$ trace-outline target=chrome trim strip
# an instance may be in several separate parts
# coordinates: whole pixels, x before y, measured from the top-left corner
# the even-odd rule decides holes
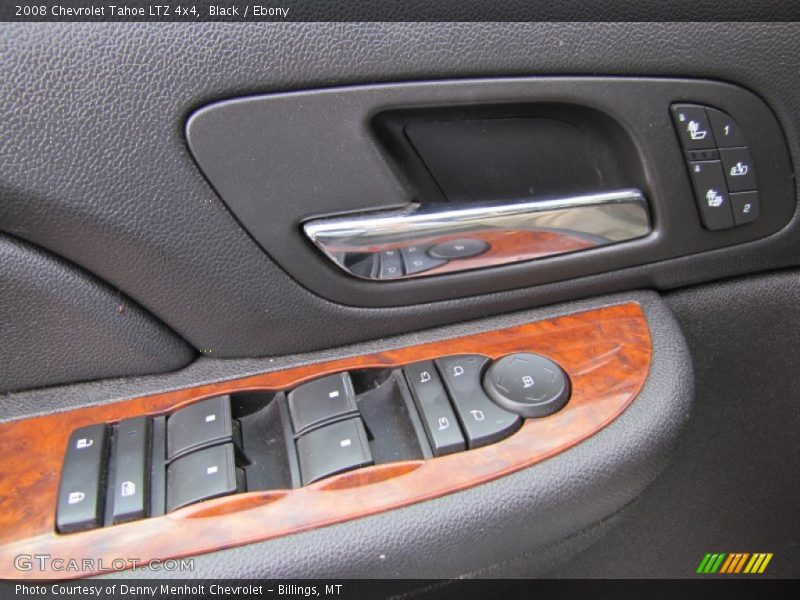
[[[638,189],[623,189],[616,191],[561,198],[461,205],[449,204],[426,205],[412,204],[402,209],[357,215],[349,215],[311,220],[302,225],[305,233],[322,252],[347,273],[363,279],[384,281],[433,275],[524,261],[584,250],[647,236],[651,230],[647,200]],[[470,240],[473,246],[489,247],[480,253],[462,258],[433,259],[428,252],[431,246]],[[403,264],[402,272],[391,271],[390,263],[396,267],[398,256]],[[416,258],[421,265],[415,267],[410,264]]]

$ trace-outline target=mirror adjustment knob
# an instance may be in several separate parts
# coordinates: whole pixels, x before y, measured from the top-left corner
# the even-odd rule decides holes
[[[542,356],[530,353],[514,353],[501,358],[493,363],[486,372],[483,382],[485,390],[490,398],[503,408],[526,417],[541,417],[554,413],[563,407],[569,398],[571,389],[569,378],[560,366],[551,360]]]

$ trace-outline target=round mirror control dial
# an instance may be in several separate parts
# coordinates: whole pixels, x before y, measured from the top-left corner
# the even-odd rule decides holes
[[[565,405],[570,396],[571,388],[568,376],[558,364],[543,356],[530,353],[515,353],[503,357],[493,362],[484,375],[483,384],[485,391],[492,400],[502,407],[525,417],[542,417],[556,412]]]

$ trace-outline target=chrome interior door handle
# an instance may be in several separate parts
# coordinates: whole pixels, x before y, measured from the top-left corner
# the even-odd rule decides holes
[[[652,231],[646,198],[639,189],[623,189],[609,192],[560,198],[458,205],[454,204],[410,205],[404,209],[309,220],[303,226],[305,233],[322,252],[348,274],[364,279],[381,281],[428,276],[544,258],[560,254],[572,253],[643,237]]]

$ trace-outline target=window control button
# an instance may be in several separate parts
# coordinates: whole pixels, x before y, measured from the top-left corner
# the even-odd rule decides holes
[[[433,361],[424,361],[412,364],[404,368],[405,377],[409,384],[417,408],[422,418],[423,424],[434,455],[441,456],[466,449],[466,443],[454,412]]]
[[[360,418],[354,418],[344,421],[330,424],[305,434],[298,438],[296,442],[303,485],[343,472],[372,464],[372,459],[364,426]]]
[[[150,421],[146,416],[122,420],[115,430],[114,441],[113,523],[119,523],[147,517],[149,490]]]
[[[437,359],[436,363],[465,432],[469,448],[475,448],[499,441],[517,430],[521,425],[521,417],[500,407],[489,399],[482,387],[482,371],[489,359],[483,356],[471,355],[461,355]]]
[[[311,381],[300,386],[289,393],[287,398],[294,432],[299,433],[332,418],[352,413],[357,414],[355,395],[349,374],[345,372],[324,377]]]
[[[197,451],[179,458],[169,465],[167,472],[167,511],[169,512],[194,503],[234,493],[237,489],[233,444],[229,443]]]
[[[721,162],[716,161],[689,162],[689,169],[695,191],[695,195],[703,225],[710,230],[718,230],[733,227],[733,217],[730,205],[730,201]]]
[[[731,148],[720,150],[720,156],[724,170],[729,192],[751,191],[756,189],[756,179],[751,157],[747,148]]]
[[[69,439],[62,470],[57,502],[56,525],[58,531],[64,533],[99,527],[103,524],[104,503],[105,497],[102,487],[103,476],[105,468],[108,427],[105,423],[77,429],[73,432]]]
[[[719,110],[712,108],[707,108],[706,111],[709,118],[716,143],[719,148],[725,148],[745,145],[744,137],[737,123],[727,114]]]
[[[230,402],[230,397],[226,395],[207,399],[188,406],[179,410],[169,417],[167,421],[167,436],[168,460],[172,460],[197,449],[232,440],[232,422]]]
[[[752,222],[758,218],[760,210],[758,192],[754,191],[735,193],[730,195],[735,224],[742,225]]]
[[[671,107],[674,123],[684,150],[698,150],[715,148],[715,142],[711,126],[704,106],[684,104],[676,104]]]

